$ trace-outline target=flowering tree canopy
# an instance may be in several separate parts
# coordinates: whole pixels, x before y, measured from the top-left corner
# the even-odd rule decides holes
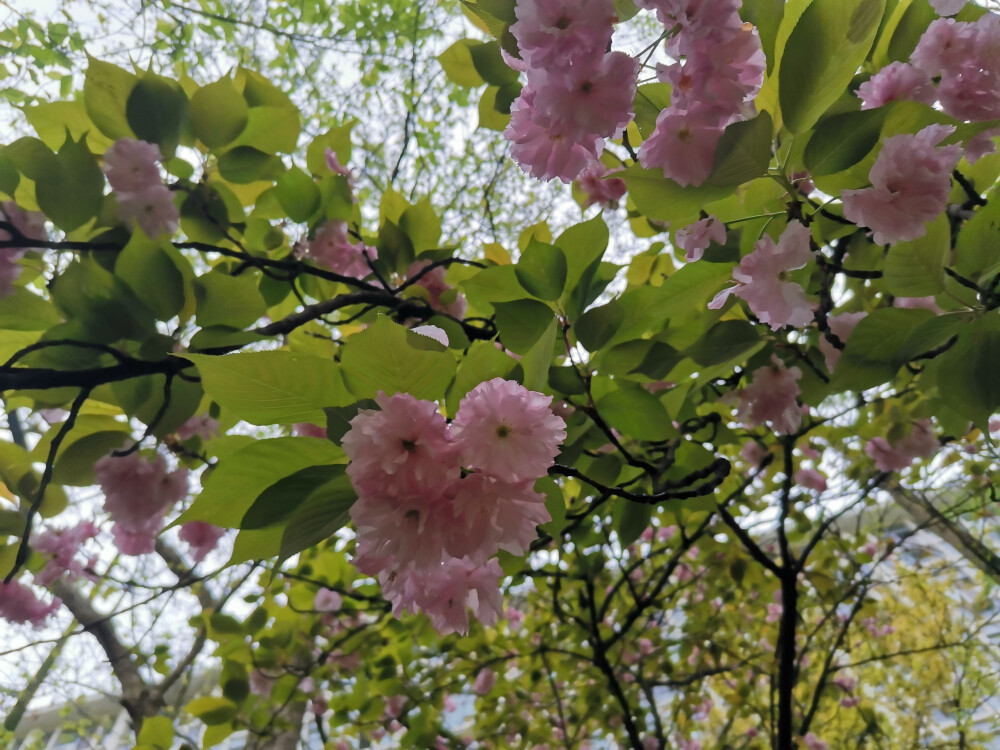
[[[990,580],[1000,580],[993,552],[1000,331],[1000,153],[1000,16],[972,4],[907,0],[472,0],[434,10],[398,3],[397,48],[406,50],[399,140],[371,137],[384,123],[337,115],[292,83],[317,77],[290,59],[280,73],[243,63],[209,77],[206,65],[130,67],[91,56],[58,97],[25,100],[17,136],[0,148],[0,373],[7,423],[0,437],[0,629],[13,660],[56,633],[36,677],[19,684],[6,669],[6,731],[16,732],[67,639],[95,639],[138,748],[211,747],[244,730],[251,748],[291,748],[310,726],[326,747],[442,747],[820,748],[921,746],[936,738],[975,748],[991,734],[979,707],[998,690]],[[294,24],[313,23],[341,42],[388,23],[371,4],[304,3],[301,18],[259,24],[279,45],[323,41]],[[165,29],[188,18],[229,40],[242,23],[209,2],[194,9],[163,2]],[[64,42],[28,20],[12,34],[57,52]],[[386,68],[364,71],[360,85],[374,90]]]

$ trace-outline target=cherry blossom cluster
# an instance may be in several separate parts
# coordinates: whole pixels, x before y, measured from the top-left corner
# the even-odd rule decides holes
[[[191,521],[181,525],[179,531],[179,539],[187,544],[194,562],[201,562],[210,552],[216,548],[220,539],[225,533],[225,529],[202,521]]]
[[[786,272],[803,267],[811,260],[810,233],[808,227],[796,221],[788,222],[777,243],[766,234],[756,243],[753,252],[744,257],[732,275],[737,284],[722,291],[707,305],[711,309],[721,309],[731,293],[744,299],[754,314],[774,331],[786,325],[799,327],[807,325],[813,321],[813,306],[800,285],[784,279]]]
[[[157,144],[130,138],[119,138],[104,154],[104,171],[117,200],[119,218],[128,223],[136,222],[147,236],[155,238],[164,233],[174,234],[179,226],[179,212],[173,200],[171,191],[163,184],[158,163],[164,159]]]
[[[519,0],[515,8],[517,20],[509,29],[517,41],[528,83],[511,106],[511,120],[503,135],[512,142],[511,154],[521,167],[538,179],[558,178],[569,183],[597,161],[605,140],[623,129],[631,119],[639,62],[624,52],[608,52],[616,19],[613,0]]]
[[[857,94],[862,100],[864,109],[880,107],[894,100],[902,99],[934,104],[937,100],[945,112],[958,120],[969,121],[985,121],[1000,117],[1000,16],[987,12],[975,22],[959,22],[949,18],[940,18],[931,23],[923,34],[907,63],[897,61],[888,65],[859,87]],[[957,2],[950,8],[942,1],[938,10],[943,15],[952,15],[962,7]]]
[[[0,582],[0,617],[10,622],[18,624],[29,624],[36,628],[41,627],[49,616],[58,609],[61,603],[60,599],[55,599],[47,605],[35,595],[31,588],[15,580],[8,583]]]
[[[50,556],[42,570],[34,576],[35,582],[42,586],[46,586],[63,576],[70,580],[74,580],[85,574],[85,566],[75,557],[86,541],[95,537],[99,531],[91,521],[83,521],[72,527],[65,529],[49,529],[32,537],[31,546],[35,551]]]
[[[45,226],[45,217],[41,213],[24,210],[11,201],[0,202],[0,220],[8,222],[23,236],[31,239],[44,240],[49,239]],[[13,283],[21,275],[21,266],[17,261],[25,254],[26,248],[9,247],[0,249],[0,299],[9,295],[14,291]],[[0,241],[9,241],[14,239],[14,235],[9,231],[0,229]]]
[[[962,147],[957,144],[938,147],[939,143],[955,131],[954,126],[935,124],[924,128],[916,134],[905,134],[886,138],[869,175],[872,187],[841,192],[844,216],[857,224],[873,230],[873,241],[880,245],[916,239],[926,234],[926,225],[946,209],[951,187],[950,182],[951,173],[962,156]]]
[[[766,63],[759,38],[751,24],[745,24],[738,15],[741,0],[703,0],[699,2],[684,0],[638,0],[637,5],[656,11],[659,20],[674,32],[667,43],[667,52],[676,62],[657,65],[657,77],[673,86],[671,104],[658,115],[654,132],[642,143],[638,159],[647,168],[657,167],[680,185],[699,185],[711,174],[715,150],[724,128],[731,123],[745,118],[752,110],[752,102],[763,81]]]
[[[547,473],[565,436],[565,422],[550,410],[551,397],[527,390],[518,383],[497,378],[475,387],[462,401],[450,426],[435,404],[401,393],[390,396],[380,393],[376,400],[381,410],[360,410],[343,439],[343,450],[352,461],[346,470],[359,496],[350,512],[358,533],[355,564],[360,571],[378,577],[395,613],[424,611],[442,633],[468,631],[467,605],[485,624],[492,624],[502,611],[498,588],[501,571],[495,556],[499,549],[522,555],[536,535],[536,526],[549,520],[542,494],[534,491],[534,482]]]
[[[123,456],[106,456],[95,464],[96,480],[105,494],[104,507],[114,522],[112,532],[119,550],[125,555],[138,555],[152,552],[166,512],[186,495],[188,490],[187,470],[182,468],[169,472],[164,457],[159,454],[147,457],[136,452]]]

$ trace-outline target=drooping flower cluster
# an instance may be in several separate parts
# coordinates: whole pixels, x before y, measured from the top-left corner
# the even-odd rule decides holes
[[[31,589],[18,581],[14,580],[9,583],[0,582],[0,617],[10,622],[18,624],[29,624],[36,628],[41,627],[46,619],[59,607],[62,602],[58,599],[53,600],[50,604],[46,604],[37,597]]]
[[[800,392],[798,381],[803,374],[798,367],[785,368],[776,355],[772,355],[772,364],[758,369],[753,372],[750,383],[740,390],[733,393],[738,400],[737,409],[737,417],[744,425],[761,426],[768,422],[778,434],[790,434],[798,430],[801,423],[802,411],[796,399]]]
[[[631,118],[639,63],[624,52],[608,52],[616,18],[613,0],[520,0],[515,7],[517,21],[509,28],[517,41],[527,76],[527,84],[511,106],[511,120],[503,135],[512,142],[511,154],[521,167],[538,179],[558,178],[569,183],[598,159],[604,140],[624,128]]]
[[[18,232],[26,238],[41,240],[48,239],[44,217],[41,213],[24,210],[11,201],[0,202],[0,220],[8,222]],[[17,262],[28,249],[19,247],[0,248],[0,298],[7,296],[13,291],[13,283],[21,275],[21,265]],[[0,241],[12,241],[16,236],[5,229],[0,229]]]
[[[163,184],[158,164],[163,158],[158,146],[145,141],[128,138],[119,138],[104,154],[104,170],[118,203],[119,217],[127,223],[136,222],[147,236],[154,238],[164,233],[175,233],[179,225],[179,212],[173,200],[171,191]]]
[[[519,384],[498,378],[478,385],[462,401],[453,424],[449,426],[434,403],[403,394],[376,397],[381,410],[362,410],[351,422],[351,428],[343,439],[343,449],[351,460],[347,472],[359,496],[350,513],[358,532],[355,564],[362,572],[379,577],[383,591],[397,614],[405,610],[426,612],[439,630],[465,632],[468,628],[467,605],[482,622],[491,624],[502,612],[498,589],[500,567],[494,556],[499,549],[522,555],[536,534],[535,526],[549,520],[542,495],[534,490],[534,481],[547,472],[565,435],[565,423],[550,410],[551,397],[529,391]]]
[[[35,575],[35,582],[42,586],[46,586],[62,576],[66,576],[68,580],[74,580],[84,574],[84,564],[76,559],[76,555],[86,541],[96,536],[98,531],[95,525],[88,520],[66,529],[49,529],[32,538],[31,547],[36,551],[50,556],[42,570]]]
[[[766,64],[759,37],[750,24],[744,24],[738,15],[740,0],[639,0],[638,6],[655,10],[660,21],[675,33],[667,42],[667,52],[676,62],[657,66],[658,77],[672,86],[671,105],[659,113],[654,131],[642,145],[639,152],[640,162],[647,168],[657,167],[680,185],[699,185],[711,174],[716,146],[726,125],[747,117],[750,102],[762,85]]]
[[[933,425],[930,419],[923,419],[914,423],[906,436],[891,443],[883,437],[872,438],[865,446],[865,453],[875,461],[877,469],[885,472],[900,471],[908,467],[916,458],[929,458],[939,449],[939,443],[934,433]]]
[[[371,272],[369,263],[378,257],[377,249],[360,242],[352,242],[349,236],[347,222],[340,220],[327,220],[317,231],[313,239],[308,242],[307,254],[321,265],[336,273],[356,278],[363,278]]]
[[[96,481],[101,486],[105,496],[104,507],[114,522],[112,532],[120,551],[127,555],[138,555],[152,552],[166,512],[186,495],[188,489],[186,468],[169,471],[164,457],[158,454],[149,459],[137,452],[122,457],[106,456],[95,464]]]
[[[873,241],[880,245],[916,239],[926,234],[926,224],[945,210],[950,192],[950,176],[962,155],[962,148],[957,144],[938,147],[939,142],[954,132],[954,126],[935,124],[924,128],[914,135],[908,134],[893,136],[885,140],[869,176],[873,187],[855,190],[843,190],[841,194],[844,214],[850,220],[873,231]]]
[[[774,330],[787,325],[798,327],[808,325],[813,319],[813,306],[799,284],[784,280],[785,272],[806,266],[811,258],[809,227],[793,220],[786,227],[776,244],[767,234],[757,242],[753,251],[742,259],[740,264],[733,272],[733,279],[738,283],[719,292],[707,306],[711,309],[720,309],[731,293],[745,300],[755,315]]]

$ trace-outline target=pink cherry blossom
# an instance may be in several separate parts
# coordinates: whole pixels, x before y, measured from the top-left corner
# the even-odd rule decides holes
[[[440,566],[419,571],[410,566],[385,572],[380,577],[383,593],[393,603],[393,611],[397,616],[404,611],[416,612],[421,611],[430,617],[435,628],[442,633],[456,632],[466,634],[469,626],[468,609],[485,625],[492,625],[502,614],[503,609],[499,591],[500,566],[495,558],[482,565],[476,565],[465,559],[451,558]]]
[[[943,312],[936,302],[934,296],[927,296],[923,297],[896,297],[893,302],[893,307],[904,309],[926,309],[938,315]]]
[[[452,506],[458,533],[447,535],[445,544],[449,554],[455,557],[467,557],[476,562],[483,562],[499,548],[516,555],[523,555],[537,535],[536,527],[552,519],[544,506],[545,496],[533,489],[534,479],[515,483],[504,482],[493,477],[476,472],[462,478],[457,484]]]
[[[219,427],[219,421],[205,414],[200,414],[192,417],[176,429],[177,436],[182,440],[188,440],[195,436],[199,436],[203,440],[208,440],[217,435]]]
[[[828,750],[828,744],[824,741],[820,740],[814,733],[810,732],[803,736],[803,741],[805,744],[806,750]]]
[[[746,425],[759,426],[769,422],[778,434],[790,434],[798,430],[801,423],[801,410],[796,400],[800,392],[798,381],[802,374],[798,367],[785,368],[776,355],[772,355],[772,364],[755,370],[750,383],[735,394],[738,399],[737,418]]]
[[[511,119],[503,134],[511,143],[511,157],[535,179],[546,180],[557,178],[569,184],[590,164],[597,160],[603,143],[602,136],[590,133],[586,138],[577,140],[552,131],[534,108],[535,91],[529,86],[522,90],[521,95],[511,104]]]
[[[707,109],[697,107],[688,112],[665,109],[658,115],[654,132],[641,144],[638,155],[640,162],[645,168],[660,168],[666,177],[672,179],[681,186],[700,185],[710,176],[714,163],[715,150],[724,130]]]
[[[670,28],[679,27],[677,35],[683,42],[707,36],[711,37],[724,36],[743,24],[737,14],[741,0],[637,0],[636,4],[642,8],[655,10],[661,23]]]
[[[35,595],[31,588],[13,579],[10,583],[0,582],[0,617],[12,623],[19,624],[28,624],[35,628],[41,627],[51,614],[57,610],[61,603],[59,599],[55,599],[47,605]]]
[[[45,224],[45,217],[41,213],[24,210],[11,201],[0,202],[0,220],[8,222],[18,232],[29,239],[44,240],[49,239]],[[0,248],[0,298],[7,296],[14,290],[13,283],[21,275],[21,266],[17,261],[23,256],[28,248],[14,247]],[[14,233],[0,228],[0,241],[10,241],[14,239]]]
[[[798,485],[815,491],[821,493],[827,489],[827,483],[826,476],[818,470],[810,468],[803,468],[796,472],[794,476],[794,480]]]
[[[711,309],[721,309],[731,292],[745,300],[755,315],[774,330],[789,325],[798,327],[808,325],[813,319],[813,305],[798,284],[784,280],[785,272],[805,266],[811,259],[809,227],[792,220],[786,227],[776,244],[770,236],[766,235],[756,243],[754,251],[744,257],[732,275],[738,285],[723,290],[707,305]]]
[[[584,66],[596,64],[611,40],[615,18],[613,0],[521,0],[513,7],[518,21],[509,28],[518,43],[522,58],[531,68],[557,70],[572,66]]]
[[[955,131],[955,127],[934,124],[926,127],[914,135],[900,135],[887,138],[870,172],[872,187],[859,190],[842,190],[843,211],[846,217],[859,225],[873,229],[873,241],[880,245],[919,238],[925,234],[927,223],[945,210],[950,190],[950,174],[961,157],[962,149],[956,144],[936,148],[937,143]]]
[[[581,172],[578,178],[579,187],[586,195],[585,207],[589,207],[595,203],[610,207],[616,206],[627,190],[624,180],[617,178],[609,178],[608,176],[622,170],[619,169],[610,170],[598,161]]]
[[[853,692],[858,683],[857,678],[844,672],[843,674],[837,674],[831,681],[832,683],[846,692]]]
[[[850,312],[828,317],[827,322],[830,330],[842,343],[846,343],[850,335],[859,322],[868,314],[864,312]],[[841,355],[841,350],[838,349],[821,333],[817,345],[824,357],[827,370],[832,373]]]
[[[452,426],[454,438],[459,447],[463,465],[506,481],[534,480],[545,475],[558,452],[558,446],[566,438],[565,421],[553,414],[550,405],[552,398],[529,390],[513,381],[496,378],[477,386],[463,398]]]
[[[760,464],[769,453],[765,448],[755,441],[751,440],[744,445],[740,452],[740,456],[747,462],[756,466]]]
[[[325,160],[328,169],[337,174],[347,178],[349,186],[353,191],[354,188],[354,177],[352,171],[346,166],[341,164],[335,151],[331,148],[327,147],[324,152]]]
[[[403,714],[405,706],[407,702],[407,696],[403,695],[396,695],[385,698],[385,716],[392,718],[398,718]]]
[[[711,242],[719,244],[724,244],[726,240],[726,226],[716,217],[711,215],[692,224],[677,230],[675,240],[678,247],[686,251],[686,260],[690,262],[699,260]]]
[[[321,612],[337,612],[342,608],[343,602],[342,596],[337,592],[327,588],[320,588],[317,592],[314,602],[314,609]]]
[[[497,677],[495,673],[490,668],[483,668],[478,672],[472,688],[473,692],[481,696],[485,695],[491,691],[496,683]]]
[[[367,261],[374,261],[378,256],[377,249],[366,245],[362,242],[350,242],[347,223],[341,220],[329,220],[322,225],[308,245],[307,256],[335,273],[356,278],[363,278],[372,272]]]
[[[609,137],[626,126],[633,116],[632,107],[635,95],[639,62],[623,52],[611,52],[602,56],[599,63],[585,67],[569,77],[542,69],[529,76],[532,88],[536,93],[532,101],[535,112],[534,119],[545,127],[552,134],[583,142],[594,136]]]
[[[211,551],[215,549],[226,530],[208,523],[199,521],[191,521],[181,525],[179,532],[179,538],[189,545],[191,555],[195,562],[201,562]]]
[[[327,439],[327,428],[310,423],[295,423],[292,429],[295,436],[308,437]]]
[[[459,476],[459,467],[455,457],[455,451],[445,418],[432,402],[420,400],[402,392],[388,397],[380,391],[375,400],[381,410],[362,410],[350,421],[351,427],[342,440],[342,448],[351,461],[346,472],[360,493],[376,493],[389,496],[418,494],[423,491],[439,492]]]
[[[907,63],[896,61],[883,68],[869,80],[859,86],[855,94],[863,100],[862,109],[871,109],[883,106],[890,102],[900,100],[909,100],[932,104],[937,97],[930,75],[925,71]]]
[[[152,552],[155,539],[161,527],[164,514],[187,494],[187,470],[183,468],[168,472],[165,459],[158,454],[148,458],[136,452],[122,457],[108,456],[98,460],[95,466],[96,481],[101,486],[105,496],[104,508],[115,522],[112,531],[120,550],[125,554],[134,555]]]
[[[173,200],[173,195],[167,187],[161,184],[156,184],[141,191],[132,193],[123,193],[118,195],[118,217],[128,224],[136,223],[149,238],[156,238],[163,234],[173,234],[178,230],[180,217],[178,209]]]
[[[104,171],[115,194],[131,194],[140,193],[154,186],[163,186],[158,163],[164,159],[157,144],[125,137],[117,140],[104,154]]]
[[[929,458],[936,453],[940,445],[934,432],[931,420],[923,419],[914,423],[905,437],[892,444],[883,437],[875,437],[866,444],[865,451],[876,463],[878,469],[885,472],[900,471],[908,467],[916,458]]]
[[[50,556],[42,570],[34,576],[35,582],[41,586],[46,586],[63,576],[72,581],[84,574],[84,565],[75,558],[86,541],[96,536],[99,531],[91,521],[83,521],[68,529],[49,529],[33,537],[30,545],[36,552],[46,554]]]
[[[979,159],[996,151],[996,144],[994,139],[1000,134],[1000,128],[990,128],[979,133],[974,136],[966,143],[965,152],[965,157],[969,164],[973,164]]]

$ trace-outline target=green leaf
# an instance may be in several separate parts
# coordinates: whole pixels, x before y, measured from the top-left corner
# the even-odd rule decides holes
[[[553,301],[559,299],[564,289],[567,275],[567,259],[562,250],[558,247],[540,242],[532,238],[515,267],[515,274],[522,287],[531,294],[540,299]]]
[[[599,399],[597,403],[597,410],[605,420],[624,435],[640,440],[661,441],[678,435],[665,408],[658,398],[642,388],[626,386],[622,385]]]
[[[804,165],[813,177],[829,175],[842,171],[861,161],[877,145],[886,115],[884,107],[868,110],[838,114],[822,119],[818,124],[807,144],[803,156]]]
[[[726,128],[715,150],[713,171],[706,181],[707,185],[722,187],[733,187],[765,175],[771,160],[772,140],[772,122],[768,112],[761,112],[758,116],[750,120],[733,123]]]
[[[654,507],[650,504],[624,501],[616,504],[615,525],[619,539],[619,543],[623,546],[629,545],[636,541],[642,533],[650,524]]]
[[[840,98],[870,50],[881,20],[886,0],[814,0],[803,13],[788,38],[778,71],[780,108],[785,126],[797,134],[809,130],[835,101]]]
[[[415,254],[418,255],[425,251],[437,248],[441,238],[441,226],[440,221],[429,199],[423,198],[415,204],[406,208],[401,215],[399,222],[399,227],[410,239]]]
[[[554,318],[552,310],[545,304],[536,300],[523,299],[518,301],[499,303],[494,304],[496,322],[502,344],[509,350],[524,355],[540,338]]]
[[[239,528],[244,516],[261,494],[261,488],[270,487],[279,481],[309,467],[341,463],[345,461],[344,453],[329,440],[301,437],[282,437],[254,441],[225,456],[204,480],[204,488],[191,505],[178,519],[177,523],[198,520],[228,528]]]
[[[137,743],[150,745],[161,750],[168,750],[172,747],[174,736],[173,722],[170,718],[163,716],[152,716],[143,720],[142,727],[137,738]]]
[[[341,360],[345,382],[352,393],[359,398],[374,398],[380,390],[390,395],[399,392],[408,393],[419,399],[435,400],[443,397],[456,369],[455,358],[442,345],[430,338],[412,332],[383,316],[365,330],[350,337],[345,343]]]
[[[884,268],[884,290],[896,296],[915,297],[934,295],[944,290],[944,273],[943,269],[951,249],[951,239],[948,218],[943,214],[929,224],[925,235],[915,240],[896,243],[890,247]]]
[[[317,544],[331,536],[350,521],[349,510],[358,497],[347,476],[343,475],[322,485],[308,495],[289,520],[282,535],[279,552],[280,560],[284,560],[293,555]]]
[[[630,196],[641,213],[651,219],[674,222],[681,221],[687,223],[697,218],[698,212],[705,204],[725,197],[732,192],[732,188],[708,184],[682,187],[672,180],[665,178],[661,170],[651,170],[633,166],[618,174],[627,184]]]
[[[277,153],[290,153],[295,152],[301,130],[301,125],[298,110],[293,107],[283,106],[252,106],[248,113],[247,125],[232,143],[234,147],[243,146],[250,147],[270,155]]]
[[[243,131],[249,121],[249,109],[245,99],[237,90],[231,79],[226,77],[196,90],[190,99],[190,117],[194,135],[211,149],[226,146],[235,140]]]
[[[50,288],[51,299],[67,321],[72,321],[85,329],[91,341],[109,343],[124,338],[143,338],[155,330],[155,322],[151,312],[140,303],[124,282],[101,267],[93,257],[86,257],[72,263],[55,279]]]
[[[8,198],[13,199],[15,192],[20,181],[20,175],[16,167],[11,159],[0,150],[0,193],[5,194]]]
[[[958,273],[979,283],[987,280],[1000,270],[1000,243],[996,240],[1000,229],[1000,191],[994,190],[987,196],[988,200],[986,205],[978,209],[973,217],[967,221],[958,234],[955,244],[955,269]]]
[[[238,146],[221,155],[218,160],[219,173],[228,181],[239,184],[247,184],[255,181],[276,179],[283,173],[284,167],[280,159],[274,155],[250,146]]]
[[[344,476],[344,466],[334,464],[307,467],[277,481],[262,492],[247,511],[240,522],[240,529],[259,529],[286,521],[315,489],[334,479]]]
[[[320,206],[321,195],[319,188],[313,178],[301,169],[294,166],[279,178],[276,184],[276,194],[282,207],[292,221],[301,222],[310,218]]]
[[[913,330],[934,315],[929,310],[886,308],[874,311],[861,320],[850,336],[834,370],[830,385],[833,392],[848,390],[861,390],[878,385],[892,378],[903,363],[902,359],[908,338]]]
[[[104,135],[113,140],[123,137],[135,137],[126,116],[126,104],[139,79],[133,74],[112,64],[100,61],[88,55],[88,66],[83,89],[85,107],[91,120]]]
[[[538,337],[534,344],[526,351],[520,362],[523,373],[522,384],[530,390],[541,392],[547,385],[549,371],[552,363],[558,327],[556,317],[549,315],[548,324]]]
[[[21,331],[43,331],[59,323],[62,319],[52,303],[40,296],[29,291],[23,287],[14,286],[10,294],[0,298],[0,329],[8,331],[14,330]]]
[[[486,82],[477,69],[474,63],[471,50],[475,46],[481,46],[482,43],[467,39],[461,39],[454,43],[437,57],[448,78],[457,85],[466,88],[474,88],[484,85]]]
[[[342,382],[341,369],[335,362],[324,358],[279,351],[264,352],[246,352],[222,356],[185,354],[185,358],[195,363],[201,375],[205,392],[224,408],[250,423],[261,425],[303,422],[323,423],[325,407],[346,405],[355,400],[347,392]]]
[[[983,318],[965,329],[955,345],[942,356],[938,371],[938,388],[946,404],[975,423],[981,429],[986,431],[988,418],[1000,408],[1000,379],[996,376],[1000,368],[1000,326],[994,318]]]
[[[126,105],[126,116],[130,127],[138,138],[159,145],[164,157],[171,157],[180,141],[182,128],[187,116],[188,103],[185,94],[177,83],[147,71],[139,80],[129,94]]]
[[[493,42],[474,44],[470,45],[469,52],[472,63],[482,80],[488,84],[501,87],[518,81],[518,73],[506,64],[501,55],[499,42]]]
[[[223,724],[232,720],[238,712],[238,706],[223,697],[203,696],[190,701],[183,709],[189,714],[199,719],[209,726]]]
[[[250,275],[231,276],[221,271],[213,271],[197,277],[194,282],[194,289],[197,302],[196,314],[198,325],[203,327],[222,326],[240,328],[253,324],[266,312],[267,306],[260,292],[256,280]]]
[[[510,265],[504,265],[483,269],[470,278],[459,282],[459,284],[472,304],[481,309],[491,307],[498,302],[508,302],[524,299],[524,290],[518,281],[514,266]]]
[[[66,141],[54,159],[46,159],[36,175],[35,193],[40,208],[57,226],[67,232],[74,230],[95,216],[101,208],[104,188],[104,176],[95,158],[87,148],[85,138],[75,142],[68,134]]]
[[[312,140],[307,148],[307,154],[306,159],[307,167],[312,174],[325,176],[333,174],[326,163],[325,151],[328,147],[335,153],[341,165],[346,165],[350,159],[352,151],[351,132],[357,121],[351,120],[341,125],[330,129]]]
[[[592,308],[584,313],[574,325],[573,329],[579,341],[588,351],[595,352],[612,338],[625,318],[625,310],[617,300],[612,300],[608,304]]]
[[[698,364],[704,366],[715,366],[742,357],[748,357],[763,345],[756,327],[744,321],[736,320],[720,321],[710,328],[698,342],[685,353]]]
[[[176,258],[166,251],[162,244],[150,239],[143,232],[135,232],[115,260],[115,275],[126,283],[132,290],[156,315],[159,320],[168,321],[181,311],[185,303],[185,277],[176,262],[188,263],[178,252]]]

